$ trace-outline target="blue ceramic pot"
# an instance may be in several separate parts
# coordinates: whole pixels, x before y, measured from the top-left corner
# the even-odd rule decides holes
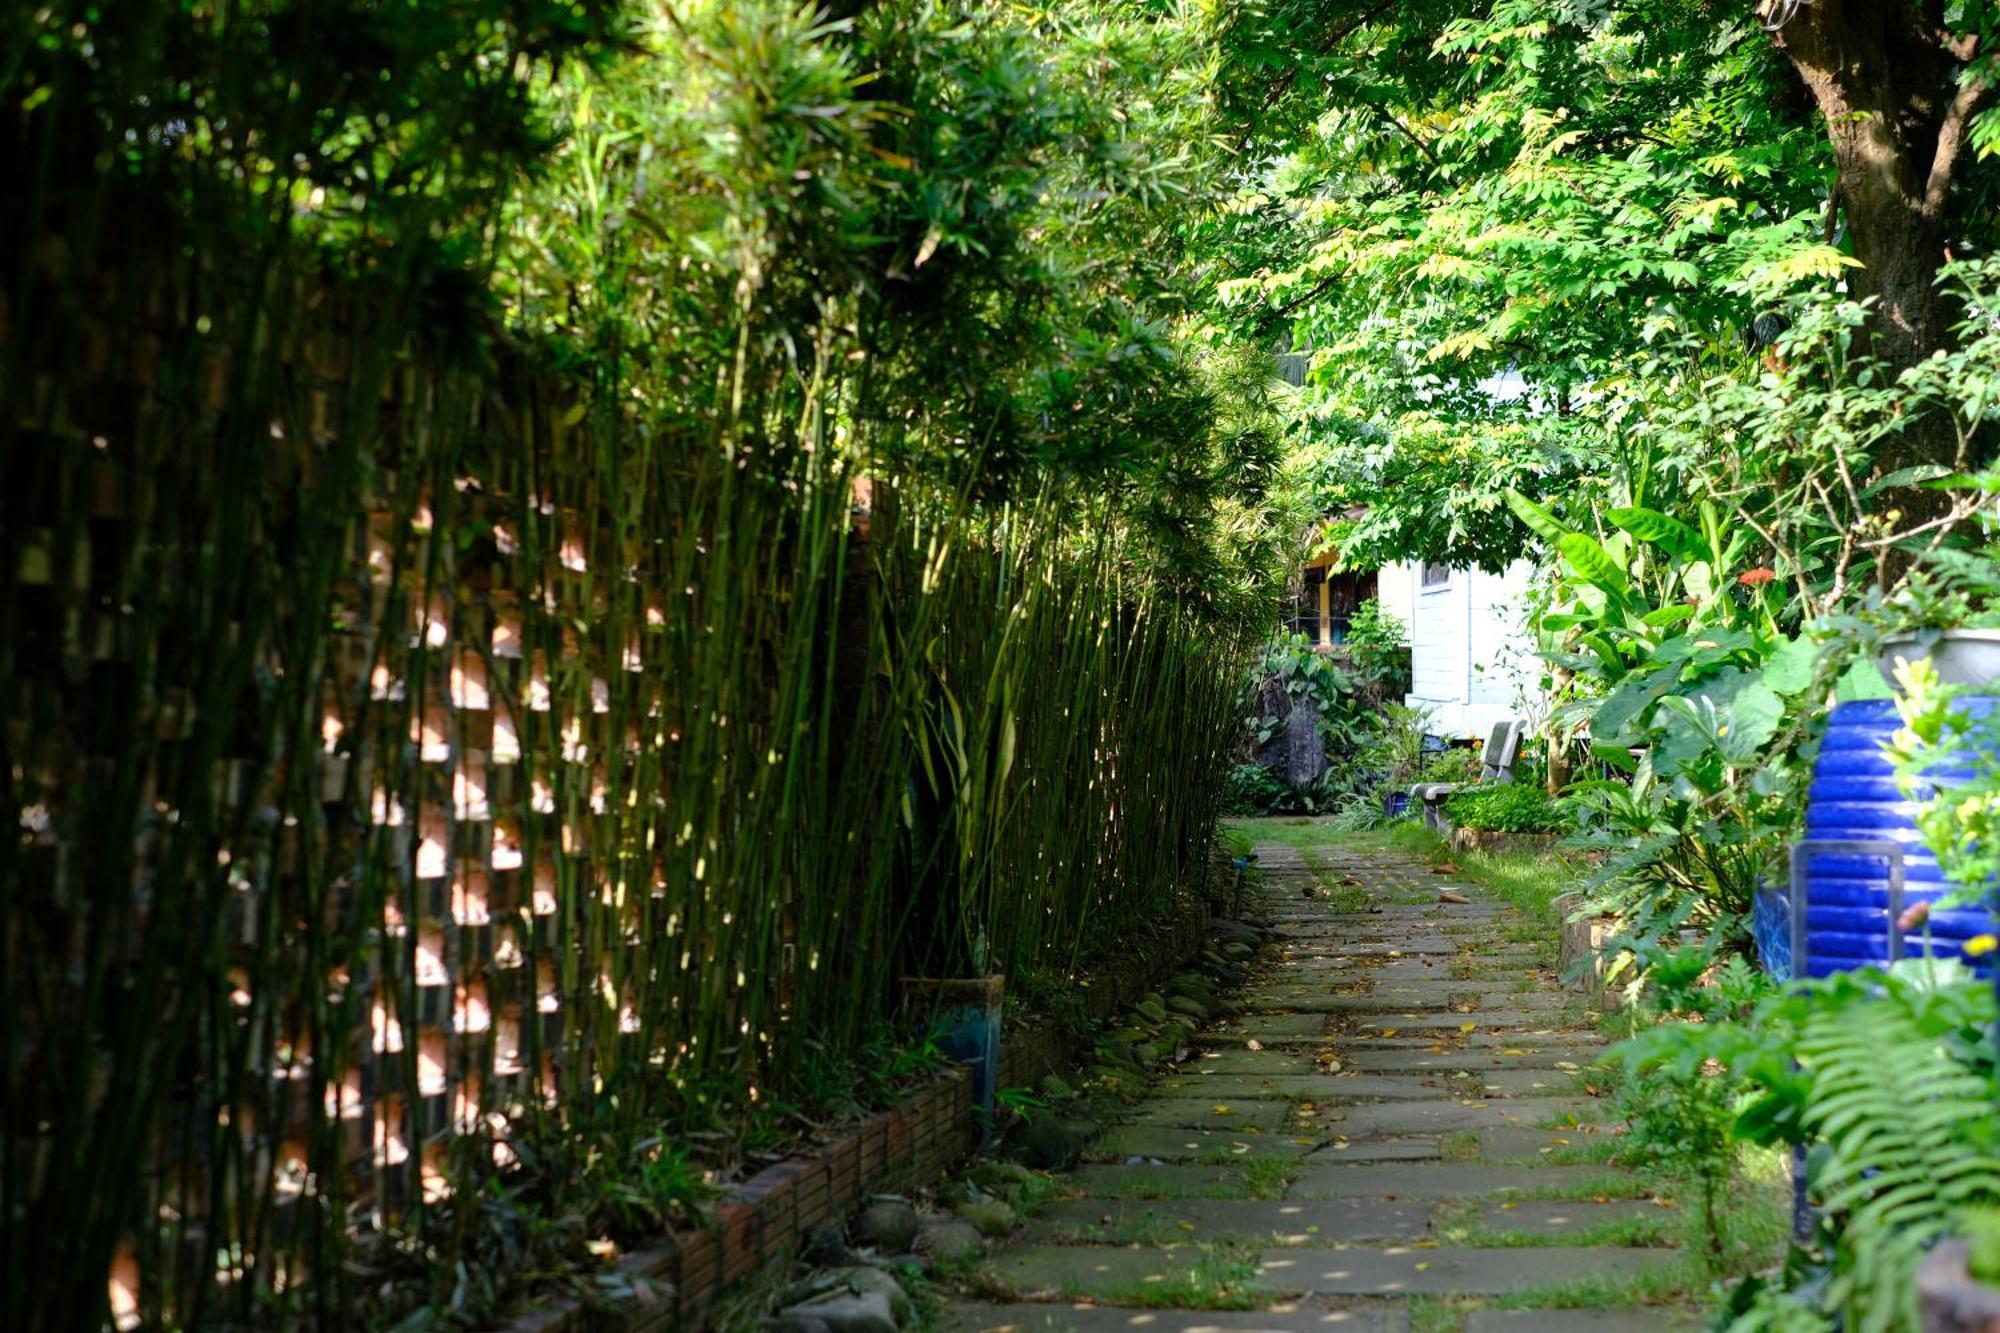
[[[1893,701],[1869,700],[1840,703],[1832,712],[1809,790],[1806,823],[1807,841],[1847,840],[1892,843],[1901,848],[1903,865],[1902,908],[1938,901],[1949,891],[1936,859],[1920,839],[1916,825],[1919,804],[1903,795],[1883,746],[1902,725]],[[1802,975],[1815,976],[1891,962],[1894,928],[1890,870],[1887,857],[1808,848],[1803,850],[1802,884],[1806,906]],[[1977,905],[1932,912],[1925,926],[1902,932],[1897,956],[1935,955],[1961,958],[1963,942],[1992,928],[1988,907]],[[1932,778],[1947,785],[1969,771],[1947,767],[1934,771]]]

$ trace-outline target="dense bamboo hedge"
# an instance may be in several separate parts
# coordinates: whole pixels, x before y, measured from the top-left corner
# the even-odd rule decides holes
[[[11,261],[0,314],[3,800],[21,832],[5,844],[5,1326],[321,1326],[483,1318],[518,1273],[587,1261],[590,1243],[684,1220],[705,1168],[851,1094],[857,1071],[895,1059],[894,977],[993,970],[1043,984],[1191,888],[1207,863],[1244,619],[1200,551],[1232,461],[1218,401],[1111,289],[1019,248],[1046,178],[939,265],[929,292],[884,286],[880,267],[910,260],[883,232],[914,195],[898,163],[945,122],[961,150],[979,127],[948,97],[895,118],[855,91],[868,52],[965,52],[920,6],[886,8],[860,36],[783,8],[725,4],[630,25],[591,5],[495,5],[485,21],[383,7],[321,30],[284,5],[237,12],[188,3],[143,16],[51,11],[13,34],[7,164],[32,195],[0,228]],[[1014,179],[1075,148],[1073,127],[1025,146],[1005,127],[987,167]],[[1109,342],[1056,362],[1047,338]],[[907,68],[960,88],[978,69]]]

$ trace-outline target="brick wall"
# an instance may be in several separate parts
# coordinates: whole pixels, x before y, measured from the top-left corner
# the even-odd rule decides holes
[[[569,1298],[537,1307],[509,1325],[506,1333],[646,1333],[666,1329],[702,1330],[715,1303],[743,1278],[791,1261],[806,1230],[822,1221],[843,1221],[873,1193],[914,1193],[948,1174],[978,1146],[980,1132],[968,1072],[957,1070],[918,1089],[899,1106],[866,1119],[809,1155],[777,1163],[729,1190],[713,1209],[711,1229],[680,1234],[624,1257],[620,1271],[658,1284],[654,1298],[630,1300],[600,1309]],[[1186,901],[1147,950],[1111,961],[1085,987],[1085,1012],[1093,1025],[1109,1020],[1199,951],[1205,938],[1206,906]],[[1000,1054],[1000,1087],[1032,1085],[1047,1074],[1072,1071],[1078,1052],[1058,1026],[1044,1022],[1006,1034]]]

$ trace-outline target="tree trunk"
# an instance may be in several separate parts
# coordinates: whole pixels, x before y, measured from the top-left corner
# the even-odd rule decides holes
[[[1864,266],[1849,279],[1855,295],[1876,299],[1872,328],[1876,353],[1895,371],[1909,367],[1950,344],[1958,313],[1935,283],[1947,255],[1946,204],[1971,121],[1990,91],[1990,84],[1964,75],[1977,41],[1946,30],[1942,0],[1805,0],[1772,35],[1801,77],[1824,117],[1837,162],[1836,202],[1845,214],[1853,254]],[[1957,466],[1957,437],[1948,420],[1915,421],[1897,458],[1877,459],[1883,469],[1923,460]],[[1783,0],[1766,0],[1766,16],[1787,7]]]
[[[1571,780],[1573,771],[1570,753],[1570,740],[1551,717],[1545,728],[1545,790],[1551,798],[1560,796]],[[1548,695],[1552,701],[1566,698],[1573,676],[1572,670],[1566,666],[1553,665],[1552,670],[1552,684]]]

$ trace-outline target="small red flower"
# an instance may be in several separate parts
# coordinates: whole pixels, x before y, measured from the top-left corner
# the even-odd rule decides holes
[[[1768,567],[1758,567],[1746,571],[1738,576],[1737,581],[1741,585],[1753,588],[1760,587],[1773,581],[1777,576],[1776,571]]]

